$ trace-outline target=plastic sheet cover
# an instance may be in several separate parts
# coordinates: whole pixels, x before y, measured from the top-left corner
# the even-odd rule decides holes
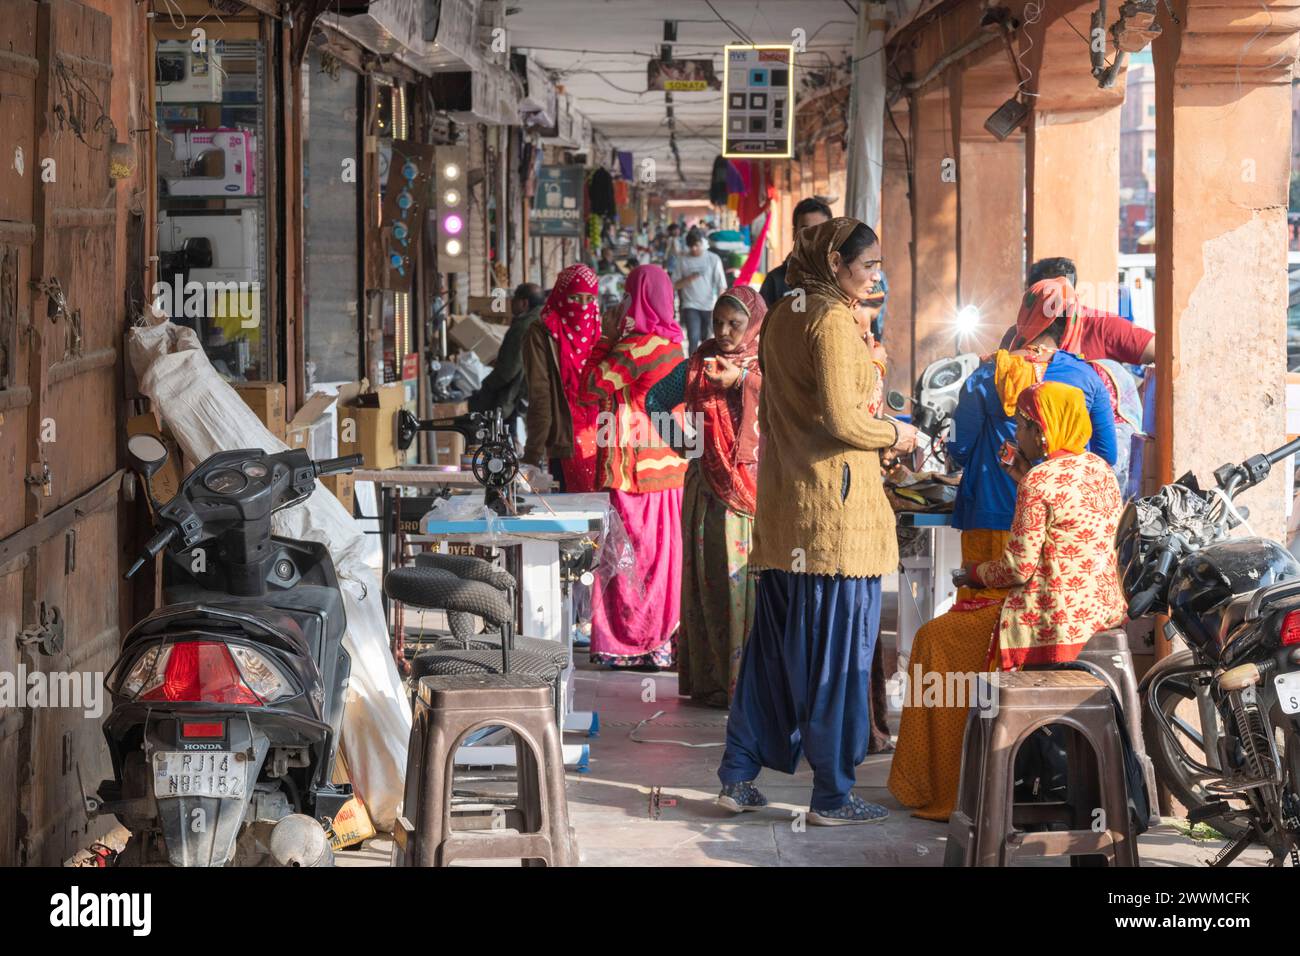
[[[342,727],[342,740],[354,784],[377,828],[391,831],[402,794],[411,721],[411,708],[390,652],[379,575],[364,561],[368,543],[359,525],[330,491],[319,485],[307,502],[279,511],[273,518],[273,533],[286,537],[324,543],[332,555],[344,597],[348,625],[343,642],[351,658],[351,672]],[[214,370],[191,329],[165,321],[157,325],[132,329],[127,350],[142,393],[149,397],[190,462],[200,462],[218,451],[257,447],[273,453],[289,447],[273,436],[233,389]]]

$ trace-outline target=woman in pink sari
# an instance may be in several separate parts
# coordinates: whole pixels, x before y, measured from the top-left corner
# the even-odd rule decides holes
[[[597,487],[608,490],[612,507],[618,512],[634,550],[637,567],[634,575],[619,575],[593,586],[591,661],[612,666],[656,669],[673,664],[674,638],[679,622],[682,551],[681,506],[686,462],[664,442],[646,414],[646,393],[680,362],[682,331],[675,319],[672,280],[659,266],[645,265],[632,270],[627,280],[625,298],[589,359],[584,379],[583,400],[596,408]]]

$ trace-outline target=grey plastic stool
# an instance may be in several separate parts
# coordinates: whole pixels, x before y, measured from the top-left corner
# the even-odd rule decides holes
[[[1129,813],[1122,741],[1108,684],[1091,674],[1072,669],[980,674],[977,699],[990,704],[972,709],[966,725],[957,802],[949,821],[945,866],[1005,866],[1017,856],[1104,856],[1111,866],[1138,866],[1137,840]],[[1086,802],[1015,804],[1015,756],[1021,744],[1038,728],[1059,725],[1071,733],[1067,774],[1072,789],[1095,797]],[[1029,823],[1064,823],[1069,829],[1026,832],[1019,827]],[[1090,748],[1096,763],[1086,758]]]
[[[426,677],[421,680],[409,744],[403,810],[395,828],[395,866],[446,866],[460,859],[520,859],[525,866],[570,866],[578,864],[577,842],[569,822],[560,731],[553,714],[550,685],[537,677],[513,673]],[[518,789],[517,806],[504,814],[451,815],[452,784],[456,749],[469,734],[488,726],[508,728],[515,737]]]

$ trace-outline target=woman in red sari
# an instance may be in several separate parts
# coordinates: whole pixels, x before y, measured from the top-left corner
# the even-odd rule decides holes
[[[713,337],[651,390],[647,398],[647,411],[661,417],[681,403],[696,422],[699,450],[688,466],[683,500],[682,529],[684,547],[681,599],[682,626],[678,643],[679,692],[699,703],[724,708],[729,706],[745,642],[754,618],[757,578],[747,570],[755,506],[758,457],[758,406],[762,374],[757,361],[759,336],[767,306],[759,294],[747,286],[733,286],[719,298],[712,312]]]
[[[595,408],[579,402],[583,369],[602,332],[597,301],[598,281],[595,272],[583,264],[573,264],[562,271],[546,300],[539,319],[526,335],[523,351],[529,403],[526,425],[527,439],[523,462],[536,467],[547,468],[565,492],[589,492],[595,490],[596,451],[595,444]]]
[[[673,664],[673,640],[679,621],[682,549],[681,530],[682,485],[687,463],[660,437],[646,412],[646,393],[680,362],[682,329],[675,319],[672,281],[662,267],[647,265],[634,268],[627,278],[625,296],[607,332],[590,355],[584,379],[583,400],[596,409],[597,488],[608,489],[611,505],[619,514],[636,556],[636,575],[619,575],[593,586],[591,661],[612,666],[656,669]]]

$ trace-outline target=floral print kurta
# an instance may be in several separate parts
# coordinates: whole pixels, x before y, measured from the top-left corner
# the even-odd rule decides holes
[[[1003,668],[1074,660],[1095,632],[1120,625],[1127,613],[1117,574],[1114,540],[1123,502],[1113,471],[1100,457],[1087,452],[1079,454],[1059,454],[1030,469],[1019,487],[1011,535],[1002,559],[979,564],[976,574],[987,586],[1010,588],[1001,610],[995,644],[996,661]]]

